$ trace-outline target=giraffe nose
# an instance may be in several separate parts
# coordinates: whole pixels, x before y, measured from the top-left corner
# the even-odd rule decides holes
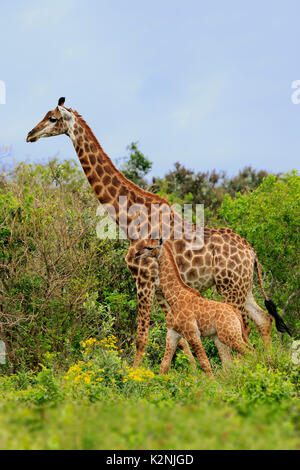
[[[26,141],[27,142],[34,142],[38,139],[32,137],[34,129],[30,131],[27,136]]]

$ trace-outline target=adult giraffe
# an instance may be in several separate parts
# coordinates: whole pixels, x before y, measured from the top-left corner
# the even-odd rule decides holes
[[[27,142],[36,142],[39,138],[67,134],[71,139],[83,169],[94,192],[101,204],[110,204],[113,209],[110,213],[116,222],[127,234],[131,242],[126,258],[127,265],[136,282],[138,299],[139,313],[136,344],[137,348],[134,365],[138,365],[141,360],[147,343],[151,309],[155,294],[160,305],[166,314],[169,307],[156,283],[157,263],[154,259],[136,259],[135,254],[140,249],[142,241],[129,233],[128,225],[139,227],[140,232],[144,231],[143,237],[161,238],[163,228],[161,213],[157,208],[158,216],[153,218],[150,225],[148,219],[154,207],[168,208],[169,204],[159,196],[143,190],[125,178],[123,174],[117,170],[103,150],[90,128],[77,112],[64,106],[65,98],[60,98],[57,107],[48,113],[27,135]],[[199,291],[203,291],[215,284],[218,291],[225,301],[237,308],[242,314],[246,330],[249,334],[248,314],[258,329],[267,347],[270,343],[272,320],[256,303],[252,294],[253,269],[256,265],[267,311],[274,317],[277,330],[290,332],[277,312],[274,303],[268,299],[263,287],[260,266],[255,252],[248,242],[231,230],[226,228],[217,229],[211,228],[204,228],[204,243],[202,248],[192,250],[189,245],[190,235],[177,239],[182,230],[183,222],[182,218],[171,211],[171,222],[170,243],[183,281]],[[142,222],[140,217],[142,209],[138,212],[137,205],[143,205],[148,214],[148,218]],[[192,357],[186,341],[182,339],[179,345]],[[127,207],[120,202],[122,196],[127,198]]]

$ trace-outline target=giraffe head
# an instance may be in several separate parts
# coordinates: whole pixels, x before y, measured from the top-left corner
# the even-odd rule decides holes
[[[60,98],[57,107],[53,110],[48,112],[42,120],[28,133],[26,141],[29,142],[36,142],[40,138],[45,137],[49,137],[58,135],[62,134],[66,134],[70,135],[75,121],[75,116],[71,110],[64,107],[65,98]]]
[[[144,245],[136,252],[135,258],[141,258],[141,259],[150,257],[152,258],[156,258],[158,259],[161,253],[163,244],[164,242],[162,238],[161,237],[158,241],[156,240],[152,240],[150,239],[145,241]]]

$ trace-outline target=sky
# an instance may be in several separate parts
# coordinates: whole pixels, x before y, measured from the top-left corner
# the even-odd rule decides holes
[[[300,104],[292,103],[292,83],[300,78],[300,1],[255,0],[248,2],[235,1],[169,0],[107,0],[31,0],[0,1],[0,80],[6,85],[6,104],[0,104],[0,146],[11,146],[11,156],[1,161],[46,162],[52,157],[77,159],[72,143],[65,135],[41,140],[33,144],[25,143],[26,135],[44,116],[48,110],[55,108],[59,97],[66,96],[65,105],[79,111],[92,129],[105,151],[114,161],[126,154],[126,145],[138,140],[140,149],[153,163],[152,176],[162,176],[173,167],[174,162],[179,161],[186,167],[195,171],[224,170],[231,176],[247,165],[273,172],[282,172],[299,168]]]

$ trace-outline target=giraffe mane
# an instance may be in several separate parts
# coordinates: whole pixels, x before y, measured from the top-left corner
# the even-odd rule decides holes
[[[79,113],[75,110],[72,110],[73,113],[79,121],[84,127],[89,135],[93,140],[98,149],[105,156],[107,160],[107,164],[112,168],[114,172],[118,173],[121,180],[131,189],[135,192],[140,193],[138,194],[145,197],[149,197],[154,200],[154,202],[162,204],[167,204],[170,208],[170,203],[163,198],[157,195],[143,189],[125,177],[122,172],[117,169],[109,157],[104,151],[101,146],[98,140],[89,126]]]

